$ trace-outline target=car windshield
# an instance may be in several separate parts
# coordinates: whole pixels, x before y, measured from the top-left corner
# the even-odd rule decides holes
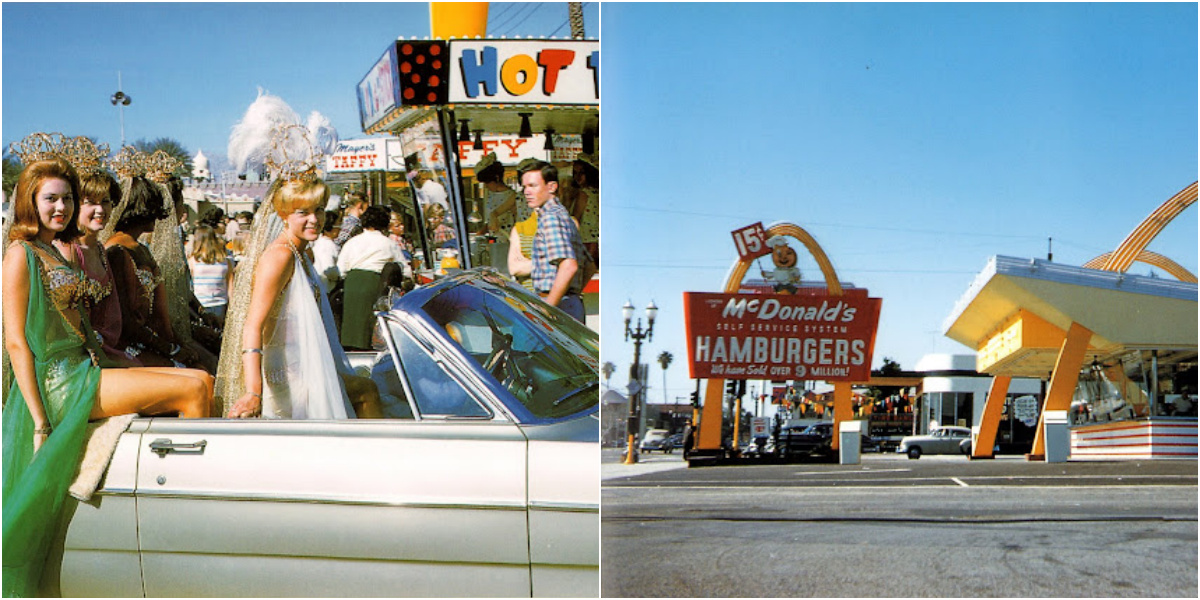
[[[489,282],[505,287],[460,285],[446,288],[429,299],[421,308],[492,377],[504,387],[537,418],[548,419],[564,417],[589,409],[598,403],[598,335],[570,318],[551,311],[523,290],[518,291],[501,279],[484,278]]]

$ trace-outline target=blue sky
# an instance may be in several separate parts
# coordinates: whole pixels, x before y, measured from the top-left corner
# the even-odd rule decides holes
[[[119,70],[123,89],[134,102],[124,110],[126,141],[172,137],[193,153],[202,148],[209,157],[225,154],[229,133],[262,88],[286,100],[302,117],[315,110],[329,117],[342,138],[362,137],[355,94],[357,83],[396,37],[430,36],[429,3],[104,3],[60,4],[3,3],[3,147],[34,131],[58,131],[70,135],[91,135],[115,148],[120,146],[120,114],[108,99],[117,89]],[[561,3],[492,3],[489,12],[489,36],[569,37],[567,4]],[[584,2],[585,28],[588,37],[599,37],[598,5]]]
[[[1045,258],[1051,237],[1055,262],[1078,265],[1111,249],[1162,202],[1197,178],[1197,9],[1195,4],[939,4],[882,4],[753,5],[603,4],[604,32],[602,270],[602,359],[618,366],[611,386],[624,389],[634,346],[622,338],[621,305],[629,298],[639,311],[652,299],[661,309],[653,340],[641,350],[650,361],[650,401],[663,402],[663,373],[653,358],[665,349],[676,357],[667,372],[666,399],[686,397],[695,385],[687,377],[682,291],[719,291],[736,254],[729,232],[746,224],[790,221],[808,230],[827,252],[842,278],[884,299],[874,364],[889,356],[911,369],[926,352],[970,352],[942,335],[942,322],[992,254]],[[1149,246],[1197,272],[1197,211],[1192,206]],[[800,249],[805,278],[820,277],[812,258]],[[1130,271],[1145,275],[1151,270],[1138,263]]]

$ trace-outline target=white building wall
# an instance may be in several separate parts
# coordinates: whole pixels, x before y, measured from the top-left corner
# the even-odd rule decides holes
[[[972,424],[977,424],[981,421],[984,407],[993,379],[991,375],[981,373],[976,376],[930,376],[923,379],[923,393],[972,393]],[[974,371],[977,358],[973,355],[930,354],[922,357],[916,365],[915,371],[923,372]],[[1009,386],[1008,395],[1034,395],[1040,397],[1042,390],[1041,380],[1025,378],[1014,378]],[[928,431],[929,422],[919,424],[923,431]]]

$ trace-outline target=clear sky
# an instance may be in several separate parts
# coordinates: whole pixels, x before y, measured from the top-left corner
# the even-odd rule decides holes
[[[201,149],[211,158],[225,155],[229,133],[256,97],[259,86],[283,99],[303,117],[315,110],[329,117],[343,139],[362,137],[355,92],[357,84],[394,39],[431,36],[428,2],[311,3],[98,3],[62,4],[5,2],[2,7],[3,35],[3,144],[6,152],[9,144],[35,131],[92,136],[116,149],[120,146],[120,115],[109,99],[117,90],[119,70],[123,89],[133,100],[124,110],[126,141],[172,137],[193,153]],[[570,37],[566,2],[547,3],[492,3],[489,10],[489,37]],[[586,35],[599,38],[598,5],[583,2]]]
[[[618,366],[611,387],[624,390],[634,343],[624,342],[620,308],[629,298],[639,311],[652,299],[660,308],[653,341],[643,346],[643,360],[650,363],[650,401],[663,402],[663,373],[654,358],[665,349],[676,357],[667,371],[666,396],[671,402],[695,389],[687,374],[681,292],[719,291],[736,256],[730,231],[755,222],[790,221],[808,230],[825,249],[843,281],[849,281],[884,299],[874,364],[889,356],[910,370],[926,352],[971,352],[941,334],[944,320],[992,255],[1045,258],[1051,237],[1055,262],[1077,265],[1114,248],[1159,204],[1197,179],[1197,8],[1195,4],[749,4],[605,4],[601,7],[605,59],[602,131],[602,359]],[[1197,208],[1182,213],[1150,247],[1197,272]],[[820,278],[815,263],[796,242],[805,278]],[[1130,272],[1145,275],[1151,270],[1137,262]]]

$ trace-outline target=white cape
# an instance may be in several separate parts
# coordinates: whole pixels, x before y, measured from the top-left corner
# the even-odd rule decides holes
[[[337,419],[354,418],[355,414],[339,374],[352,374],[353,370],[338,338],[326,292],[308,260],[302,256],[297,257],[294,272],[281,297],[271,312],[278,312],[273,331],[268,331],[263,344],[263,370],[264,378],[262,414],[266,418],[305,419]]]

